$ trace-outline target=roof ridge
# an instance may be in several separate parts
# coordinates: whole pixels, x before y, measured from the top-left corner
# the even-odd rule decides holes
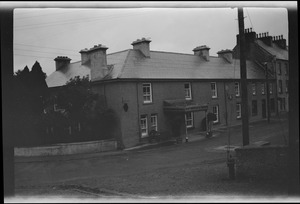
[[[130,50],[132,49],[128,49],[120,51],[119,51],[112,53],[106,54],[108,55],[119,54],[117,53],[125,52]]]

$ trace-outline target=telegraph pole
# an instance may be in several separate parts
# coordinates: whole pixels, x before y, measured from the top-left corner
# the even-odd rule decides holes
[[[243,146],[249,145],[249,131],[248,102],[247,78],[246,62],[245,49],[245,45],[244,24],[244,20],[243,9],[242,7],[238,7],[238,16],[239,34],[240,54],[240,66],[241,86],[241,94],[242,102],[241,106],[242,110],[242,126],[243,142]]]

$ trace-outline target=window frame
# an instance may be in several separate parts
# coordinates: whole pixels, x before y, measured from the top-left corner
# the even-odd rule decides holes
[[[266,91],[266,85],[263,81],[261,84],[261,94],[263,95],[267,94],[266,93],[265,89]]]
[[[151,114],[150,119],[151,129],[152,131],[154,126],[154,130],[157,131],[158,131],[158,118],[157,114]],[[153,118],[155,118],[155,125],[153,125]]]
[[[256,94],[256,83],[252,83],[252,95],[255,96]]]
[[[185,122],[186,128],[193,128],[194,126],[194,117],[193,112],[189,112],[185,114]],[[187,114],[190,114],[191,115],[190,119],[187,119]],[[189,125],[187,125],[188,120],[189,121],[191,121],[191,124]]]
[[[140,126],[141,134],[141,138],[144,138],[149,136],[148,131],[148,126],[147,115],[141,115],[140,118]],[[145,122],[145,128],[142,127],[142,120],[146,121]],[[143,129],[147,130],[145,131],[147,132],[143,133]]]
[[[273,83],[269,83],[269,94],[273,94]]]
[[[239,82],[235,82],[235,84],[234,83],[235,95],[236,97],[240,97],[240,83]],[[237,93],[237,92],[239,92]],[[238,90],[238,91],[237,90]]]
[[[216,116],[217,119],[214,121],[213,120],[214,125],[215,123],[219,123],[220,122],[219,119],[219,105],[215,105],[213,106],[212,107],[212,111]],[[216,108],[217,112],[217,113],[218,114],[214,113],[214,108]]]
[[[241,103],[236,103],[236,118],[239,119],[241,118]],[[238,107],[240,108],[237,108]]]
[[[192,100],[192,90],[191,83],[190,82],[187,82],[185,83],[184,84],[185,95],[185,99],[188,100]],[[187,98],[186,92],[187,94],[187,91],[189,96]],[[188,88],[185,87],[187,84],[188,86]]]
[[[281,63],[279,61],[278,64],[278,75],[281,75],[282,73],[281,67]]]
[[[286,83],[285,92],[288,93],[288,86],[289,80],[286,80]]]
[[[153,102],[152,95],[152,84],[150,83],[143,83],[142,86],[143,98],[143,102],[144,104],[148,104]],[[144,92],[144,88],[147,88],[147,85],[149,85],[149,94],[148,92]],[[145,100],[145,97],[150,97],[150,100]]]
[[[278,93],[283,93],[283,87],[282,80],[278,80]]]
[[[211,82],[211,88],[212,98],[218,98],[217,83],[215,82]],[[213,86],[212,86],[214,83],[214,89],[213,91]]]

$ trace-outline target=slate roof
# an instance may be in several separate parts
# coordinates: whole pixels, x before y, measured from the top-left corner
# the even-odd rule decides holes
[[[206,61],[202,57],[191,54],[186,54],[155,51],[150,51],[150,58],[145,58],[139,50],[128,49],[120,52],[109,54],[107,56],[107,64],[112,66],[108,74],[104,78],[105,80],[114,79],[240,79],[240,61],[236,59],[231,63],[222,58],[210,56],[210,61]],[[49,87],[60,86],[65,85],[68,80],[73,77],[90,75],[90,68],[81,64],[81,62],[70,63],[69,66],[59,71],[56,71],[46,78],[46,81]],[[264,70],[252,61],[246,61],[247,71],[247,79],[264,79]]]
[[[278,46],[277,44],[273,43],[271,43],[271,46],[266,45],[262,40],[256,40],[256,43],[266,51],[272,55],[275,55],[277,59],[284,60],[288,60],[288,50],[283,49]]]

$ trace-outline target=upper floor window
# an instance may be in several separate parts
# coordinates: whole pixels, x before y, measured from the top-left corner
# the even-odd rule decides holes
[[[143,137],[147,137],[148,135],[148,130],[147,119],[147,115],[142,115],[140,119],[141,136],[143,139]]]
[[[212,98],[217,98],[217,87],[216,82],[212,82],[211,84]]]
[[[281,93],[282,93],[282,80],[279,80],[278,83],[279,83],[278,86],[278,92]]]
[[[265,93],[265,83],[261,83],[261,92],[263,96]]]
[[[288,92],[288,86],[289,82],[290,81],[286,80],[286,90],[285,88],[286,92],[287,94]]]
[[[273,92],[273,83],[269,83],[269,93],[272,94]]]
[[[185,114],[185,119],[187,129],[188,128],[193,127],[193,113],[191,112],[189,112]]]
[[[285,63],[285,75],[288,75],[289,74],[288,65],[289,64]]]
[[[186,83],[184,84],[185,94],[185,99],[190,100],[192,99],[191,84],[190,83]]]
[[[255,95],[256,95],[256,84],[254,83],[252,83],[252,94]]]
[[[151,83],[144,83],[143,86],[143,102],[146,103],[151,103],[152,101],[152,92]]]
[[[239,82],[235,82],[235,94],[237,97],[240,96],[240,89]]]
[[[156,114],[152,114],[151,117],[151,128],[152,130],[156,130],[157,131],[158,130],[157,125],[157,115]]]
[[[212,111],[215,115],[216,116],[216,120],[212,122],[215,123],[219,122],[219,106],[217,105],[212,107]]]
[[[282,72],[281,68],[281,64],[282,63],[278,62],[278,73],[280,76]]]

